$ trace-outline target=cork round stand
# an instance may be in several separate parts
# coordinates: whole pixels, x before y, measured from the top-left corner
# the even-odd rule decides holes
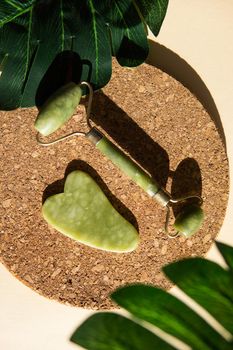
[[[38,111],[34,108],[0,113],[1,133],[0,148],[1,152],[0,195],[0,248],[1,260],[13,274],[32,289],[49,298],[76,306],[95,309],[108,309],[116,307],[107,296],[119,286],[135,282],[144,282],[168,289],[171,285],[161,271],[163,265],[184,257],[205,255],[219,231],[223,221],[228,197],[228,163],[225,149],[214,123],[198,100],[181,84],[155,67],[145,64],[135,69],[122,68],[114,64],[113,75],[109,84],[101,91],[95,93],[92,120],[95,124],[148,172],[175,197],[198,194],[203,197],[204,203],[205,221],[199,232],[189,239],[181,238],[169,239],[164,232],[165,210],[122,173],[84,138],[74,138],[47,148],[39,147],[36,142],[36,134],[33,124]],[[49,227],[42,217],[41,212],[42,202],[49,196],[63,191],[64,179],[74,169],[84,170],[94,178],[116,209],[127,219],[137,227],[140,235],[140,243],[138,249],[131,253],[120,254],[105,252],[82,245]],[[83,104],[81,104],[72,120],[51,138],[78,128],[86,130]]]

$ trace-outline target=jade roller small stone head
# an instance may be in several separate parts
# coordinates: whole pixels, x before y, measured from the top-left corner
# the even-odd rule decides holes
[[[93,90],[90,84],[86,82],[83,82],[79,85],[72,83],[65,86],[60,89],[53,95],[49,99],[42,107],[35,123],[35,127],[38,131],[37,138],[38,143],[43,146],[48,146],[66,139],[73,136],[85,136],[104,156],[110,160],[149,195],[167,209],[165,225],[165,230],[171,239],[180,235],[187,237],[191,236],[198,231],[203,221],[204,217],[203,211],[201,207],[202,203],[202,198],[198,196],[193,196],[177,199],[173,198],[166,190],[160,187],[158,183],[130,158],[119,148],[110,141],[96,128],[91,126],[90,117],[93,94]],[[50,142],[44,142],[40,140],[39,134],[46,136],[50,135],[72,117],[80,101],[82,94],[82,86],[87,86],[89,90],[89,99],[86,118],[89,131],[86,133],[79,131],[64,136]],[[168,232],[170,214],[170,210],[173,205],[184,201],[185,205],[176,218],[173,226],[176,231],[174,234]],[[194,200],[197,204],[192,204]]]

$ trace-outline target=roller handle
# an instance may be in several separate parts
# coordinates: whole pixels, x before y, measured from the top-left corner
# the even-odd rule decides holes
[[[96,147],[102,153],[115,165],[123,172],[128,176],[138,185],[152,197],[158,200],[162,205],[166,205],[169,201],[170,197],[165,191],[161,189],[157,182],[153,179],[140,167],[126,155],[117,147],[110,141],[96,128],[92,128],[89,133],[86,134],[86,136]]]

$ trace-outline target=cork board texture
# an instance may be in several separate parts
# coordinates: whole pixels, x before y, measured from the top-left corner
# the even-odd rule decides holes
[[[92,122],[97,126],[148,172],[175,197],[197,194],[203,196],[204,204],[205,220],[199,232],[189,239],[182,238],[169,239],[164,232],[165,210],[124,175],[109,161],[85,138],[77,137],[46,148],[37,145],[36,134],[33,126],[37,113],[36,108],[28,109],[20,109],[8,112],[0,112],[1,137],[0,144],[1,187],[0,196],[0,253],[2,263],[19,279],[34,290],[46,297],[71,305],[95,309],[109,309],[115,307],[108,297],[113,290],[122,285],[135,282],[149,283],[167,289],[172,286],[160,270],[163,265],[185,257],[205,255],[219,232],[224,218],[228,197],[228,162],[224,146],[213,121],[196,98],[180,83],[155,67],[145,64],[135,69],[122,68],[114,64],[113,75],[109,84],[101,91],[95,93],[92,114]],[[41,216],[42,202],[50,195],[63,192],[64,180],[68,173],[76,169],[84,170],[95,179],[115,208],[127,219],[137,227],[140,235],[140,245],[136,251],[124,254],[110,253],[87,247],[65,236],[48,226]],[[78,129],[86,130],[84,101],[71,121],[51,138]]]

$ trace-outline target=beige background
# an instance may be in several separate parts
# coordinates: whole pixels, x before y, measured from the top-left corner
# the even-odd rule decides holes
[[[157,41],[176,53],[189,63],[204,81],[216,103],[222,122],[226,137],[227,149],[231,173],[233,164],[233,67],[233,47],[232,43],[233,33],[233,0],[170,0],[167,16]],[[18,348],[25,350],[60,350],[79,349],[68,342],[68,338],[77,325],[92,312],[84,310],[72,308],[46,299],[38,295],[12,277],[4,267],[0,265],[0,349],[5,350],[14,350]],[[230,196],[226,217],[218,239],[233,245],[233,201],[232,190]],[[212,248],[208,255],[211,259],[220,260],[215,248]],[[175,289],[173,293],[178,293]]]

